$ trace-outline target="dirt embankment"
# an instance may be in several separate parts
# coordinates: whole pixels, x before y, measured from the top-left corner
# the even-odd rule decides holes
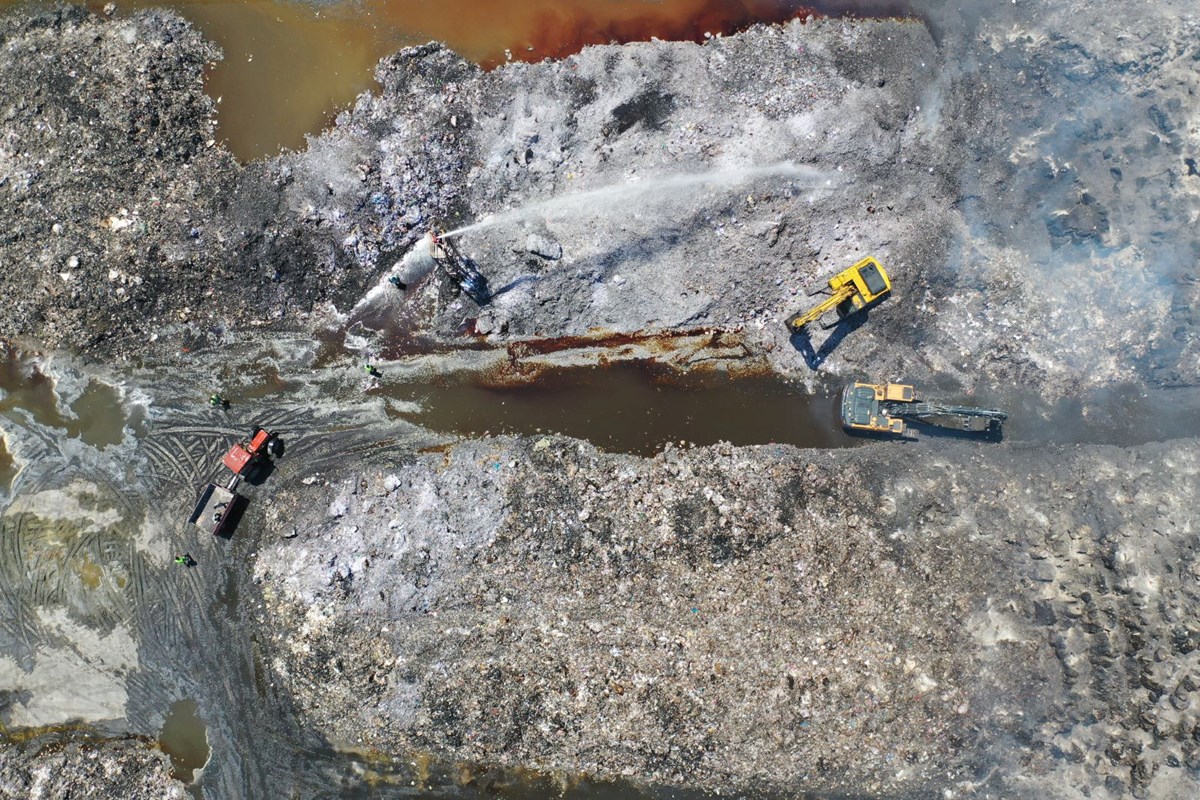
[[[319,249],[282,202],[277,177],[258,164],[243,168],[214,139],[215,102],[202,92],[204,66],[221,55],[191,25],[172,13],[140,12],[128,18],[105,20],[76,7],[26,16],[15,11],[0,20],[0,181],[0,284],[8,301],[0,317],[0,336],[30,337],[52,346],[115,355],[137,353],[158,336],[196,340],[217,335],[228,326],[246,327],[285,319],[295,326],[315,301],[334,293],[346,277],[338,268],[344,259],[336,249]]]
[[[1192,587],[1200,562],[1189,524],[1198,482],[1195,442],[1125,451],[1096,447],[1052,451],[1022,447],[980,451],[951,444],[898,471],[880,465],[880,448],[820,454],[777,448],[671,450],[652,460],[605,455],[569,439],[478,441],[401,463],[364,465],[295,482],[277,496],[275,508],[318,509],[286,540],[297,520],[282,513],[270,523],[254,569],[265,603],[260,629],[271,632],[272,674],[294,696],[305,717],[335,740],[392,754],[426,750],[445,760],[577,773],[691,787],[905,796],[975,788],[1008,797],[1067,797],[1054,787],[1069,784],[1096,797],[1181,796],[1196,789],[1197,597]]]
[[[1085,23],[1079,3],[933,13],[935,38],[920,21],[823,21],[754,30],[701,45],[663,42],[590,49],[562,61],[479,72],[441,51],[418,47],[384,61],[377,72],[384,91],[364,98],[306,153],[285,160],[299,173],[318,164],[336,191],[314,199],[314,212],[353,244],[357,259],[385,270],[402,244],[424,225],[498,220],[457,239],[500,293],[486,309],[427,290],[408,302],[424,314],[421,324],[446,335],[470,317],[492,337],[573,334],[595,327],[624,331],[703,325],[745,327],[777,370],[811,379],[813,373],[897,375],[984,387],[1016,382],[1056,395],[1121,383],[1195,384],[1196,241],[1187,228],[1197,211],[1196,138],[1188,126],[1195,35],[1178,2],[1139,7],[1136,37],[1109,18]],[[878,256],[891,272],[896,291],[863,325],[789,338],[780,321],[807,303],[803,287],[869,253]],[[746,174],[745,168],[795,164],[812,171]],[[426,206],[409,198],[432,191],[442,200]]]
[[[0,798],[7,800],[24,800],[28,798],[88,798],[96,800],[108,800],[119,797],[129,800],[186,800],[189,796],[183,784],[169,776],[170,764],[167,756],[146,740],[131,736],[109,738],[65,730],[58,732],[50,731],[14,740],[0,739]]]
[[[981,388],[1015,382],[1057,395],[1119,383],[1195,384],[1195,240],[1186,230],[1197,211],[1196,141],[1188,114],[1195,35],[1172,1],[1138,8],[1139,34],[1127,37],[1105,18],[1085,25],[1075,3],[951,15],[930,28],[919,21],[818,21],[755,29],[703,44],[659,42],[592,48],[559,62],[508,65],[486,73],[436,45],[408,49],[379,63],[380,91],[365,95],[304,151],[240,168],[212,138],[212,102],[201,93],[201,68],[217,54],[178,18],[155,13],[104,21],[77,11],[5,20],[0,154],[4,261],[10,306],[0,330],[96,351],[130,353],[155,334],[186,346],[248,325],[306,326],[328,300],[344,311],[429,228],[501,218],[458,239],[498,293],[485,309],[424,284],[404,301],[417,332],[453,340],[465,319],[495,338],[706,326],[744,328],[777,370],[812,380],[816,372],[948,381]],[[780,321],[807,303],[803,287],[869,253],[880,257],[892,274],[896,291],[861,324],[789,338]]]

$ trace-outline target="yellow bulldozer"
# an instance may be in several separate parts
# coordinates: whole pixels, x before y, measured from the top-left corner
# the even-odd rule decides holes
[[[785,323],[792,333],[800,332],[808,325],[819,320],[828,312],[836,310],[839,320],[863,310],[880,300],[890,292],[891,283],[882,265],[875,258],[867,257],[830,278],[827,286],[822,286],[809,294],[828,293],[828,297],[813,308],[789,317]]]

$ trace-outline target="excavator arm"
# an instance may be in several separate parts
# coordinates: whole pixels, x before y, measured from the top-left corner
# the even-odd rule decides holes
[[[894,383],[874,384],[855,382],[845,387],[842,398],[841,411],[843,425],[847,430],[897,434],[904,434],[906,422],[916,422],[954,430],[976,432],[998,431],[1009,415],[997,409],[942,404],[922,400],[911,385]]]
[[[890,417],[922,422],[940,427],[958,430],[981,432],[1002,424],[1007,418],[1007,413],[998,410],[976,407],[954,406],[923,402],[910,404],[889,404],[885,413]]]
[[[851,284],[846,284],[832,293],[827,299],[808,311],[796,314],[788,318],[786,322],[788,328],[793,332],[797,332],[819,319],[826,313],[836,308],[855,294],[855,287]]]
[[[885,296],[890,292],[891,284],[883,267],[873,257],[867,257],[828,279],[828,287],[822,291],[830,293],[828,298],[812,309],[791,316],[785,323],[791,333],[799,333],[805,326],[818,320],[827,312],[837,309],[840,318],[862,311]]]

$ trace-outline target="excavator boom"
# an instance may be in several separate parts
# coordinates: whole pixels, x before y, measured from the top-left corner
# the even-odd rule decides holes
[[[851,297],[854,293],[853,285],[847,284],[821,303],[808,311],[794,316],[788,319],[787,324],[791,330],[797,331],[821,318],[826,313],[834,309],[840,304]]]
[[[931,403],[918,403],[905,407],[890,407],[884,412],[890,417],[904,419],[956,430],[982,432],[999,425],[1007,419],[1007,414],[999,410],[964,406],[949,406]]]

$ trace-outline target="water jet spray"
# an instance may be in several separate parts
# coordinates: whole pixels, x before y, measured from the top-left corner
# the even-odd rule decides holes
[[[519,221],[534,216],[549,216],[554,212],[580,215],[593,210],[598,206],[631,209],[638,203],[678,196],[680,192],[694,191],[711,185],[715,188],[730,187],[756,178],[781,177],[796,179],[812,184],[823,182],[830,186],[836,178],[840,182],[845,176],[787,162],[779,162],[769,165],[712,170],[704,173],[666,175],[609,186],[539,201],[439,234],[442,241],[502,224]]]

